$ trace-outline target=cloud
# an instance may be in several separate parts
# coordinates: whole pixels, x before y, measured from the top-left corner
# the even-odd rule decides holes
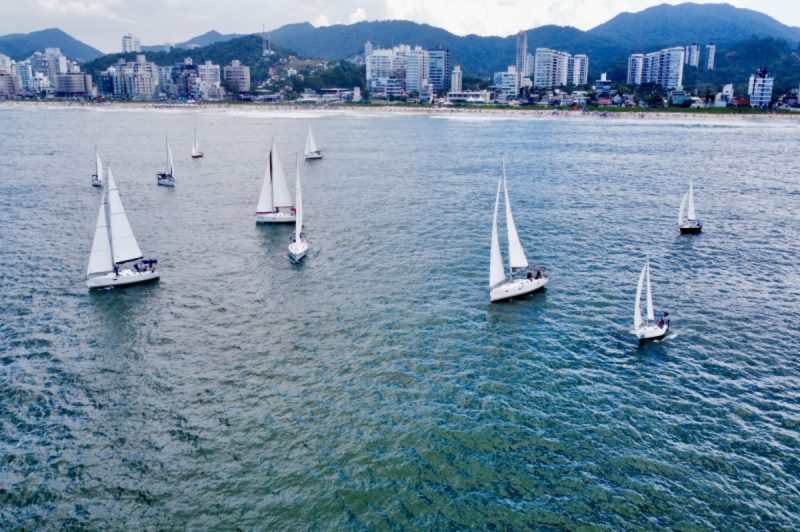
[[[584,29],[588,29],[607,20],[626,7],[631,8],[628,0],[537,0],[535,9],[529,0],[407,0],[385,0],[385,8],[388,18],[412,20],[431,24],[461,35],[472,33],[483,35],[508,35],[520,30],[548,24],[570,25]],[[656,0],[638,0],[637,4],[657,4]]]
[[[326,14],[320,14],[317,18],[312,21],[311,24],[316,27],[325,27],[330,25],[330,22]]]
[[[358,7],[354,12],[349,15],[349,23],[352,24],[360,22],[366,20],[366,12],[364,8]]]
[[[87,17],[107,18],[117,20],[123,20],[108,10],[105,5],[99,2],[86,2],[82,0],[70,0],[66,1],[58,0],[38,0],[38,4],[39,10],[49,13],[59,15],[67,15]]]

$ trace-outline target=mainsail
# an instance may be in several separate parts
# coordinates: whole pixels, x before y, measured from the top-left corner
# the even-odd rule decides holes
[[[642,268],[638,281],[635,304],[634,313],[634,329],[638,329],[642,326],[643,320],[641,313],[640,303],[644,281],[646,273],[647,265]]]
[[[108,225],[110,229],[110,246],[113,253],[113,262],[117,264],[142,258],[142,254],[125,213],[113,175],[109,166],[107,170],[107,192]]]
[[[257,207],[257,213],[268,213],[274,211],[272,179],[273,156],[274,144],[269,153],[268,162]]]
[[[687,202],[687,200],[689,193],[685,193],[683,197],[680,206],[679,213],[678,226],[683,225],[684,221],[684,214]]]
[[[498,215],[500,192],[502,181],[502,177],[498,182],[494,211],[491,243],[489,288],[491,289],[503,281],[505,277],[499,243],[498,230]]]
[[[107,273],[113,270],[113,261],[111,247],[110,235],[108,225],[108,187],[105,188],[96,223],[96,228],[87,270],[87,276],[95,274]]]
[[[273,201],[275,207],[289,207],[293,206],[292,200],[284,174],[283,168],[279,158],[277,147],[273,140],[271,151],[270,163]]]
[[[318,151],[312,131],[309,126],[305,152],[306,155],[312,154]]]
[[[96,177],[99,182],[102,182],[103,180],[102,162],[99,153],[96,147],[96,169],[95,173]]]
[[[696,215],[695,210],[693,188],[693,183],[690,179],[690,185],[688,195],[688,206],[687,219],[690,221],[696,221]]]

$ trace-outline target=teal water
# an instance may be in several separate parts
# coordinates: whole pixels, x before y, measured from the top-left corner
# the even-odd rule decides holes
[[[800,167],[796,142],[800,124],[791,121],[686,123],[587,119],[534,120],[345,114],[0,108],[0,528],[381,529],[546,527],[792,529],[800,520]],[[89,293],[83,282],[101,192],[89,186],[94,142],[112,165],[134,231],[145,254],[158,256],[162,280],[156,285]],[[546,264],[554,275],[546,291],[523,300],[489,306],[486,289],[492,204],[502,155],[507,157],[510,194],[521,239],[531,262]],[[291,227],[256,227],[253,216],[271,137],[277,138],[288,176],[311,124],[326,159],[302,165],[306,221],[313,251],[299,268],[285,256]],[[671,312],[673,329],[667,340],[639,348],[629,334],[637,275],[648,252],[652,260],[655,308]],[[706,227],[697,238],[677,235],[677,209],[690,177],[694,177],[698,212]],[[176,190],[156,187],[154,174],[163,164],[163,135],[168,130],[178,169]],[[192,131],[196,126],[206,159],[190,161]]]

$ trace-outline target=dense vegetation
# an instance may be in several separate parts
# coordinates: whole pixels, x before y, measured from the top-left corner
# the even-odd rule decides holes
[[[251,69],[251,82],[259,83],[267,79],[267,72],[269,67],[278,62],[281,58],[289,55],[289,51],[279,47],[273,46],[274,55],[266,62],[262,57],[262,41],[260,36],[250,35],[225,41],[217,42],[208,46],[189,50],[183,49],[174,49],[169,52],[149,52],[145,53],[148,60],[153,62],[160,66],[165,66],[183,62],[185,58],[190,57],[196,65],[208,60],[223,67],[236,58]],[[114,54],[107,55],[86,64],[84,68],[86,72],[93,73],[104,70],[122,59],[129,61],[135,60],[136,53]]]

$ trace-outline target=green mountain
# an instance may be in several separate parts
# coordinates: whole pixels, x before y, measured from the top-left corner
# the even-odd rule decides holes
[[[76,39],[56,27],[25,34],[12,34],[0,36],[0,52],[7,55],[16,60],[26,59],[36,51],[44,51],[45,48],[54,47],[60,48],[62,53],[69,59],[84,62],[103,56],[102,52]]]
[[[800,43],[800,28],[787,26],[760,12],[735,7],[728,4],[705,4],[686,3],[677,5],[661,4],[636,13],[622,13],[607,22],[588,31],[590,35],[623,42],[629,48],[643,48],[686,44],[690,42],[726,44],[740,42],[753,36],[782,39],[792,43]]]

